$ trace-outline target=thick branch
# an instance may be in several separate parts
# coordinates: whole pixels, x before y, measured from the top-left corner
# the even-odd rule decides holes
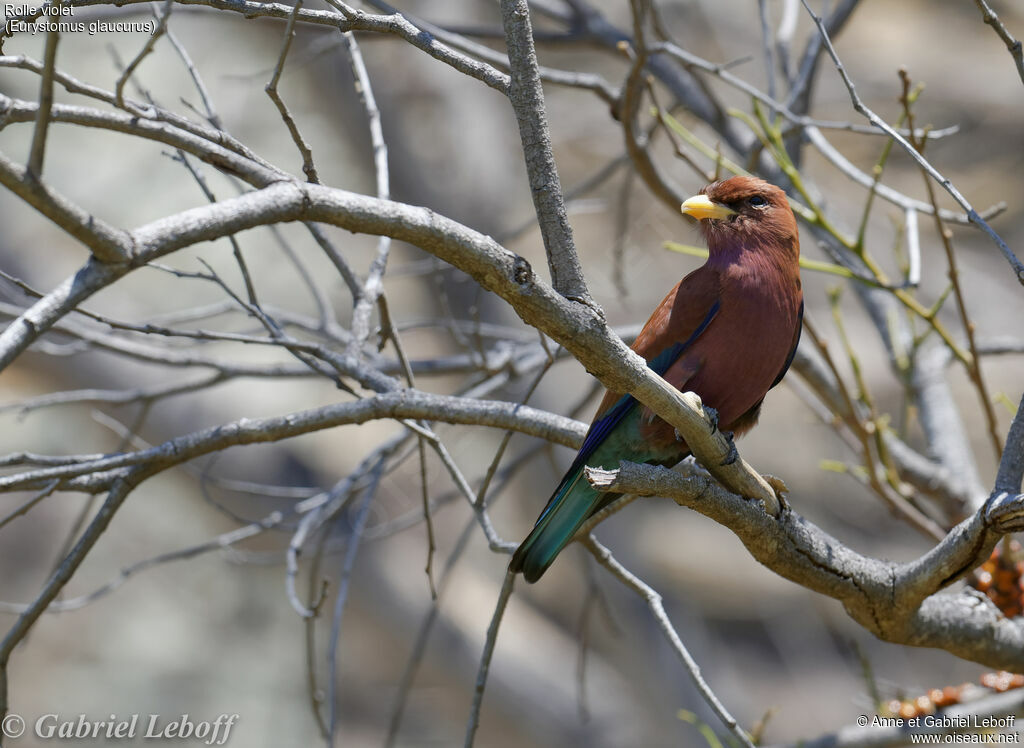
[[[65,481],[81,476],[95,475],[137,465],[164,469],[232,446],[271,442],[342,425],[357,425],[375,419],[417,419],[488,426],[514,430],[567,446],[578,446],[585,430],[579,422],[520,404],[440,395],[405,389],[397,390],[352,402],[340,403],[274,417],[240,420],[178,437],[148,449],[94,459],[89,457],[77,462],[39,469],[0,478],[0,491],[30,488],[54,479]],[[93,491],[105,484],[101,481],[90,484]]]
[[[921,558],[905,564],[872,559],[858,554],[788,508],[776,519],[700,474],[686,478],[663,468],[622,462],[619,471],[588,469],[588,480],[601,491],[666,496],[730,528],[760,563],[798,584],[841,601],[851,617],[880,638],[896,643],[940,648],[961,657],[994,667],[1018,671],[1024,668],[1024,620],[1005,618],[988,600],[967,592],[934,594],[986,559],[1000,536],[1000,530],[992,528],[983,509],[953,529],[945,539]],[[1024,502],[1024,497],[1015,497],[1019,508]]]
[[[27,168],[20,167],[0,153],[0,184],[19,196],[43,215],[56,223],[89,248],[98,260],[109,263],[124,263],[131,254],[131,243],[127,234],[112,227],[88,213],[48,187],[41,177],[33,176]],[[5,102],[10,101],[0,93],[0,112],[4,109]]]
[[[109,265],[90,260],[75,275],[70,277],[13,321],[0,334],[0,371],[7,367],[20,353],[64,316],[68,314],[80,303],[125,274],[129,267],[124,265]]]
[[[729,460],[733,447],[727,438],[717,432],[692,394],[687,398],[648,368],[645,361],[629,349],[590,306],[570,302],[536,277],[528,263],[487,237],[427,209],[309,184],[282,183],[243,196],[192,209],[156,221],[133,232],[139,265],[182,248],[262,225],[291,221],[318,221],[356,232],[389,236],[421,247],[474,277],[477,282],[506,300],[522,319],[559,342],[611,390],[631,393],[676,428],[702,464],[736,493],[763,501],[771,512],[778,508],[773,489],[741,459]],[[50,293],[13,324],[17,325],[29,314],[36,315],[43,330],[68,311],[68,304],[54,304]],[[11,360],[38,336],[38,332],[7,340],[0,335],[0,365]],[[78,304],[103,285],[75,297]]]
[[[967,510],[972,512],[983,502],[986,494],[977,471],[966,428],[958,410],[946,374],[945,362],[948,357],[948,349],[937,344],[923,345],[914,354],[915,359],[911,374],[911,390],[918,406],[920,421],[933,457],[956,477],[956,481],[970,498]]]

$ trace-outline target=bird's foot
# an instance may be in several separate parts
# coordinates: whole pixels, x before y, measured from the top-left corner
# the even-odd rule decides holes
[[[785,482],[779,477],[768,474],[762,475],[774,492],[782,509],[786,509],[788,506],[786,499],[789,489]]]
[[[733,464],[739,457],[738,451],[735,445],[734,436],[732,432],[723,432],[729,446],[729,450],[721,464],[721,466],[725,466]]]
[[[764,474],[763,476],[767,482],[780,497],[790,493],[787,485],[782,478],[768,474]]]
[[[719,425],[719,415],[716,409],[708,406],[704,406],[704,410],[711,423],[711,433],[713,434],[718,431]]]

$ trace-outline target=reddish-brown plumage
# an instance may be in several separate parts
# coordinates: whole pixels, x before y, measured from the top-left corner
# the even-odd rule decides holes
[[[736,177],[711,184],[683,205],[683,212],[698,218],[709,247],[709,261],[681,281],[656,308],[632,347],[677,389],[696,392],[707,406],[717,409],[721,429],[741,435],[755,424],[763,397],[785,374],[799,339],[802,309],[797,226],[782,190],[754,177]],[[673,428],[636,400],[621,393],[607,392],[580,451],[531,532],[514,554],[509,568],[523,573],[527,581],[536,581],[585,521],[612,499],[595,491],[582,476],[583,466],[617,467],[620,460],[672,465],[690,453],[686,444],[677,437]]]
[[[717,409],[721,428],[741,435],[756,423],[760,402],[783,372],[799,339],[802,293],[799,272],[799,240],[795,219],[783,190],[754,177],[736,177],[706,186],[700,194],[737,212],[727,218],[698,221],[709,247],[708,262],[682,279],[658,306],[631,347],[648,361],[673,344],[688,340],[717,301],[721,305],[708,326],[663,376],[679,390],[696,392],[707,406]],[[673,429],[646,409],[640,425],[644,436],[657,446],[676,441]],[[619,399],[621,393],[607,393],[598,410],[599,415]],[[759,196],[766,201],[764,206],[750,205],[749,200]]]

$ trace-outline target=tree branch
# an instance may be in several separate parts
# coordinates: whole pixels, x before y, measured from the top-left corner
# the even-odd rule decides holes
[[[39,175],[32,175],[29,169],[20,167],[0,152],[0,183],[48,218],[56,223],[91,250],[98,261],[113,264],[124,263],[132,255],[132,245],[127,234],[112,227],[82,209],[51,189]],[[0,113],[10,100],[0,94]]]
[[[140,465],[165,469],[213,452],[240,445],[271,442],[342,425],[355,425],[378,419],[422,419],[489,426],[526,433],[552,442],[574,447],[581,444],[584,428],[579,422],[530,407],[511,403],[432,394],[406,389],[395,390],[352,402],[340,403],[274,417],[240,420],[180,436],[151,448],[97,458],[87,455],[73,462],[0,477],[0,492],[45,486],[50,480],[58,479],[69,488],[82,487],[73,480],[80,476],[105,475],[110,481],[117,477],[112,471]],[[90,484],[94,491],[102,482]]]
[[[553,153],[536,53],[533,41],[529,10],[526,0],[500,0],[511,71],[509,98],[516,116],[532,195],[548,260],[553,288],[564,297],[597,308],[587,288],[574,243],[563,200],[561,186]]]
[[[968,591],[935,594],[986,559],[1001,536],[1011,529],[992,522],[984,507],[955,528],[937,546],[917,560],[905,563],[883,562],[858,554],[787,507],[776,519],[702,475],[684,477],[663,468],[622,462],[617,472],[587,468],[587,478],[599,491],[666,496],[730,528],[756,559],[776,573],[807,588],[841,601],[851,617],[878,637],[896,643],[937,648],[992,667],[1018,671],[1024,668],[1024,619],[1007,619],[985,598]],[[1019,512],[1024,505],[1024,495],[1012,499]]]

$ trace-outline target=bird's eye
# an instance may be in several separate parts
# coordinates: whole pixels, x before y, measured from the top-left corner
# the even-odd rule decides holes
[[[749,204],[754,207],[762,207],[767,205],[767,199],[759,195],[755,195],[750,197],[748,201]]]

